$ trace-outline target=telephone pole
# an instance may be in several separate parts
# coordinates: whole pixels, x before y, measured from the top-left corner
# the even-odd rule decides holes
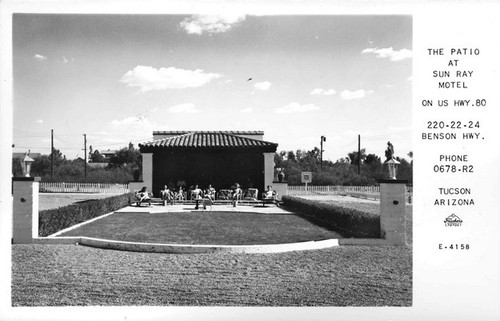
[[[322,170],[323,168],[323,142],[326,141],[326,137],[325,136],[321,136],[320,147],[320,164]]]
[[[360,146],[360,135],[358,135],[358,162],[357,171],[359,175],[360,173],[360,166],[361,158],[360,149],[361,151]]]
[[[86,180],[87,176],[87,145],[86,134],[83,134],[84,138],[84,177]]]
[[[54,150],[53,133],[53,129],[51,129],[51,180],[53,180],[53,171],[54,155]]]

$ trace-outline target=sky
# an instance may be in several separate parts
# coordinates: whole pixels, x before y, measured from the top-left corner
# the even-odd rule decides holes
[[[70,159],[84,156],[84,133],[93,150],[117,149],[151,140],[154,130],[264,130],[264,140],[279,144],[278,151],[310,150],[320,146],[320,137],[325,136],[323,160],[335,161],[358,149],[358,134],[361,138],[361,148],[383,158],[388,140],[393,143],[396,156],[405,158],[412,149],[411,135],[412,55],[412,16],[394,15],[253,16],[249,15],[215,16],[193,15],[127,15],[15,14],[13,20],[14,114],[14,152],[50,153],[51,128],[54,132],[54,146]]]

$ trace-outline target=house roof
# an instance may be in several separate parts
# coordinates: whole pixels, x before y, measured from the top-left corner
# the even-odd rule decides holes
[[[16,152],[14,153],[12,153],[12,158],[15,158],[24,159],[24,158],[26,155],[26,153]],[[30,153],[28,156],[31,158],[37,158],[41,156],[41,153]]]
[[[242,132],[203,131],[197,132],[189,132],[175,136],[154,140],[145,143],[139,144],[141,152],[145,152],[160,149],[255,149],[272,152],[275,152],[278,144],[260,140],[239,136],[233,133],[244,133]]]

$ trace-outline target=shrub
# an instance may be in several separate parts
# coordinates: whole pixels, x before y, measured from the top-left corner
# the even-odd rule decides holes
[[[48,236],[61,230],[86,221],[104,214],[115,211],[130,204],[133,194],[129,193],[103,199],[95,200],[90,200],[55,209],[40,211],[39,216],[39,236]]]
[[[337,205],[322,203],[291,196],[283,196],[282,200],[285,206],[300,213],[299,215],[320,226],[337,231],[345,237],[380,238],[380,216],[354,209],[342,207]]]

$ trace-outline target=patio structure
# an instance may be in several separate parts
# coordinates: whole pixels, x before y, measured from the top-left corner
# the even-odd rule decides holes
[[[142,185],[147,187],[154,195],[158,195],[165,185],[175,188],[184,184],[186,188],[196,184],[204,187],[211,183],[217,190],[230,188],[234,183],[238,183],[245,189],[252,187],[257,188],[262,192],[267,185],[272,185],[275,177],[274,172],[274,157],[278,144],[262,140],[265,132],[259,131],[154,131],[153,140],[139,145],[140,150],[143,158]]]

